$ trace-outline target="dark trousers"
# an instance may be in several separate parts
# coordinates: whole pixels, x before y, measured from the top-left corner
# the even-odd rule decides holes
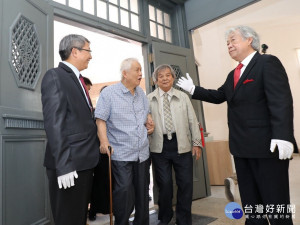
[[[272,225],[293,225],[291,214],[287,212],[287,208],[290,203],[288,170],[289,166],[289,160],[280,160],[277,158],[259,158],[257,159],[241,158],[234,157],[235,164],[238,180],[240,195],[246,218],[246,225],[258,224],[261,225],[268,225],[267,220],[262,218],[256,218],[260,216],[267,215],[271,224]],[[258,205],[263,205],[263,212],[255,212]],[[283,205],[281,213],[276,212],[278,206]],[[272,205],[274,209],[273,214],[271,209]],[[268,208],[269,212],[266,211]]]
[[[108,158],[107,154],[100,154],[101,156],[99,162],[95,168],[94,170],[93,183],[91,196],[89,216],[93,216],[99,213],[105,214],[109,214],[110,210],[110,202],[109,181],[109,170],[108,166],[109,166]]]
[[[57,179],[57,175],[55,170],[47,169],[47,174],[49,182],[49,186],[50,200],[53,217],[56,225],[86,225],[88,206],[89,201],[91,192],[93,175],[93,169],[82,171],[77,171],[78,177],[75,181],[75,185],[70,188],[64,189],[65,188],[59,189]]]
[[[192,195],[193,191],[193,163],[192,156],[191,152],[180,154],[178,154],[177,141],[176,136],[169,140],[164,138],[163,148],[162,153],[151,153],[151,156],[155,174],[155,179],[157,183],[159,191],[159,198],[158,202],[159,210],[158,219],[163,223],[168,223],[172,219],[173,215],[172,205],[173,191],[172,168],[174,169],[176,182],[178,188],[177,191],[176,216],[176,224],[181,225],[192,225],[191,216]]]
[[[128,225],[130,216],[135,206],[135,217],[133,223],[135,225],[149,225],[149,203],[148,199],[149,179],[149,164],[150,160],[149,159],[141,163],[137,162],[119,161],[112,161],[112,170],[114,179],[113,192],[113,208],[115,219],[115,225]]]

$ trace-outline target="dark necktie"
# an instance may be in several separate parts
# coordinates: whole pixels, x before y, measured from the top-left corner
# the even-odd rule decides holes
[[[236,83],[237,85],[239,78],[240,80],[241,69],[243,66],[243,65],[241,62],[236,68],[234,72],[234,90],[236,86]]]
[[[86,96],[87,96],[89,104],[91,110],[92,112],[92,105],[91,100],[89,94],[89,93],[86,86],[82,75],[80,73],[79,78],[84,88]]]

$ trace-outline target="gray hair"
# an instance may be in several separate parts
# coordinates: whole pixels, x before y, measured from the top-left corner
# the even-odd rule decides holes
[[[159,72],[166,69],[170,69],[171,73],[173,78],[176,78],[175,73],[175,72],[171,66],[167,64],[161,64],[163,65],[159,65],[154,71],[152,75],[153,82],[157,82]]]
[[[69,58],[70,55],[73,48],[82,48],[85,44],[86,42],[89,43],[91,42],[88,39],[81,35],[73,34],[71,34],[66,36],[60,41],[59,48],[59,52],[60,56],[63,61]]]
[[[251,28],[247,26],[241,25],[239,26],[237,26],[233,27],[226,31],[225,36],[226,39],[228,39],[228,37],[232,32],[239,31],[239,32],[243,38],[243,39],[252,38],[253,38],[251,45],[253,49],[259,52],[260,50],[260,40],[258,34]]]
[[[121,77],[123,77],[123,74],[122,76],[123,71],[127,71],[130,70],[133,62],[137,62],[139,63],[138,59],[134,58],[126,58],[128,59],[124,59],[121,64],[120,69]]]

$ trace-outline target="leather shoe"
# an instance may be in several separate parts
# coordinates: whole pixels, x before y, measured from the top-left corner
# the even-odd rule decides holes
[[[234,202],[234,198],[235,186],[234,182],[232,178],[226,178],[225,180],[224,178],[225,194],[225,195],[228,201],[233,202]]]
[[[88,216],[90,221],[95,221],[96,219],[96,214],[92,213],[89,212],[89,216]]]

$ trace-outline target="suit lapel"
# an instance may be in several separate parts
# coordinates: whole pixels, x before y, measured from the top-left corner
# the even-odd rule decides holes
[[[230,78],[232,79],[231,81],[232,85],[232,95],[230,99],[232,99],[234,96],[238,91],[243,82],[246,80],[257,60],[257,58],[261,55],[257,52],[253,57],[247,66],[241,77],[238,82],[235,88],[236,89],[233,89],[233,76],[234,70],[230,73],[232,73]]]
[[[68,74],[75,83],[75,84],[77,87],[77,88],[80,92],[82,96],[85,103],[89,110],[90,112],[90,108],[86,100],[86,98],[81,86],[81,83],[80,85],[79,81],[73,71],[73,70],[63,63],[60,62],[59,65],[59,67],[63,68]]]
[[[153,93],[152,99],[150,100],[154,101],[154,99],[156,100],[158,105],[158,110],[159,116],[161,119],[161,113],[162,105],[160,99],[159,90],[160,89],[156,88]]]
[[[229,94],[228,95],[228,101],[232,101],[231,100],[235,91],[234,88],[234,71],[233,69],[230,73],[228,78],[226,87],[229,89],[227,90]]]
[[[246,79],[250,73],[251,70],[255,64],[257,59],[260,54],[258,53],[256,53],[251,60],[247,66],[244,72],[239,80],[235,89],[236,92],[241,85]]]

